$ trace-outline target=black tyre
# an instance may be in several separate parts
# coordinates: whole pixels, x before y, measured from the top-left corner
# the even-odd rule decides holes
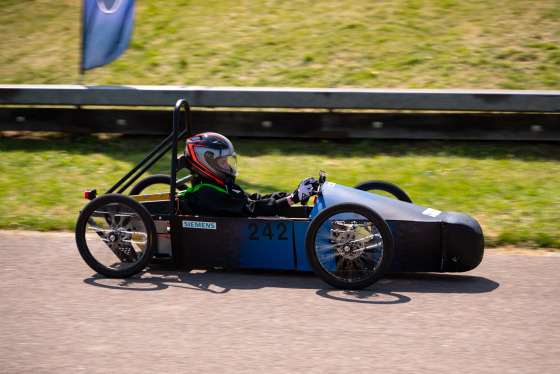
[[[140,195],[144,191],[150,187],[156,185],[165,185],[162,187],[164,191],[169,191],[169,187],[171,183],[171,178],[169,175],[161,174],[154,174],[156,175],[149,176],[141,180],[136,184],[133,187],[130,191],[129,195]],[[184,184],[176,186],[178,190],[184,190],[188,187]],[[164,186],[168,188],[165,190]],[[157,192],[162,192],[161,190]]]
[[[95,271],[108,277],[124,278],[132,276],[144,269],[156,252],[157,240],[157,232],[153,219],[147,210],[139,203],[128,196],[117,194],[107,194],[96,198],[86,205],[80,214],[76,225],[75,236],[79,252],[86,263]]]
[[[408,195],[401,188],[394,184],[389,182],[378,180],[372,180],[357,184],[354,188],[365,191],[371,191],[378,190],[387,192],[395,197],[399,200],[407,202],[412,204],[412,201]]]
[[[374,283],[386,273],[393,257],[394,247],[392,234],[387,224],[376,212],[364,205],[353,203],[337,203],[323,210],[312,220],[306,234],[305,241],[305,247],[307,259],[311,267],[317,276],[327,283],[335,287],[345,289],[361,289]]]

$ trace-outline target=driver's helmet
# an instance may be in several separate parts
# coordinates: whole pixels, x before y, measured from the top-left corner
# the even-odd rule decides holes
[[[209,179],[221,185],[234,183],[235,178],[238,174],[236,169],[237,167],[236,153],[232,144],[226,137],[217,133],[208,132],[193,136],[187,139],[185,149],[186,167],[193,173],[197,174],[203,178]]]

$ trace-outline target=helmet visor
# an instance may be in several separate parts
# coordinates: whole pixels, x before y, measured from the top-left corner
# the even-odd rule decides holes
[[[214,154],[211,152],[206,152],[205,157],[207,164],[218,173],[221,173],[228,176],[233,177],[237,176],[237,159],[235,154],[230,154],[226,156],[222,156],[214,157]]]
[[[237,175],[237,162],[236,155],[225,157],[220,157],[216,159],[216,169],[227,174],[232,175]]]

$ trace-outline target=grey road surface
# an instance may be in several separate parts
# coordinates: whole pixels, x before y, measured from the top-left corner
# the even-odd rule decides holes
[[[557,373],[560,367],[560,258],[557,254],[533,256],[490,251],[476,270],[462,274],[391,274],[366,290],[350,292],[331,288],[311,274],[294,272],[213,270],[188,272],[163,265],[152,265],[146,272],[127,280],[106,279],[95,274],[79,257],[72,234],[2,233],[0,240],[1,329],[0,342],[0,373],[413,373]]]

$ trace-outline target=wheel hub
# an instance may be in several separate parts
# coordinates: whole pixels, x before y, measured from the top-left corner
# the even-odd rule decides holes
[[[364,241],[357,237],[356,231],[345,231],[338,234],[336,238],[336,242],[334,248],[342,257],[353,260],[359,257],[363,252],[365,248]]]

